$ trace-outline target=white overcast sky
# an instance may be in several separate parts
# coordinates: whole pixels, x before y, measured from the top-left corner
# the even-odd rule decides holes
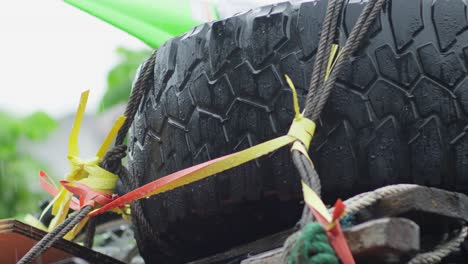
[[[135,38],[59,0],[0,0],[0,109],[24,115],[39,110],[45,111],[50,114],[57,117],[75,111],[81,90],[92,89],[88,103],[88,112],[95,110],[105,88],[107,71],[119,60],[114,50],[120,46],[131,48],[143,48],[148,47]]]

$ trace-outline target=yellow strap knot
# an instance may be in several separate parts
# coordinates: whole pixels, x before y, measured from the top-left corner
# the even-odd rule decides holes
[[[305,117],[300,113],[300,109],[298,99],[297,92],[293,83],[287,74],[285,76],[286,80],[293,93],[293,103],[295,115],[294,119],[290,128],[288,132],[288,135],[293,137],[299,141],[308,149],[313,136],[315,131],[316,126],[313,121]]]
[[[97,191],[109,194],[112,194],[118,180],[118,176],[110,172],[105,170],[99,166],[106,152],[114,140],[120,128],[123,124],[126,118],[123,116],[118,117],[102,144],[97,152],[96,156],[90,159],[83,159],[79,157],[78,137],[87,102],[89,91],[82,92],[78,109],[76,114],[74,123],[71,131],[68,146],[69,153],[67,157],[70,163],[71,170],[65,177],[68,182],[78,182],[84,184]],[[49,224],[48,229],[50,231],[65,220],[69,212],[72,195],[69,191],[62,186],[60,186],[58,193],[47,207],[46,207],[41,216],[51,207],[54,217]],[[86,217],[64,237],[67,239],[73,239],[76,234],[84,227],[89,218]],[[34,224],[30,218],[28,222]],[[117,212],[121,212],[121,210],[114,210]]]
[[[309,119],[301,117],[299,118],[294,120],[288,132],[288,135],[293,137],[300,142],[308,149],[316,127],[315,123]]]

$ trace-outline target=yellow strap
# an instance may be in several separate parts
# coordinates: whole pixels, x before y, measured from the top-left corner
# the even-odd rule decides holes
[[[127,117],[123,116],[119,116],[103,142],[96,155],[99,159],[102,159],[109,148],[113,141],[116,137],[118,132],[124,123]]]
[[[299,105],[297,92],[294,85],[292,81],[287,74],[286,76],[285,74],[285,78],[289,86],[292,91],[293,95],[293,104],[295,115],[295,117],[293,118],[297,119],[301,117],[300,111],[300,107]]]
[[[307,205],[313,208],[321,214],[328,222],[332,222],[332,218],[328,211],[326,207],[318,196],[308,185],[303,182],[302,181],[302,185],[304,200]]]
[[[85,226],[89,219],[89,217],[85,217],[75,226],[64,236],[64,239],[71,240],[75,238],[75,236],[79,234],[80,232],[84,227]]]
[[[66,179],[71,182],[77,181],[87,185],[93,189],[110,194],[112,194],[118,179],[116,175],[109,172],[100,167],[99,165],[104,155],[114,140],[120,128],[127,119],[123,116],[118,117],[102,144],[97,152],[96,157],[88,160],[84,160],[79,157],[78,140],[79,132],[84,115],[89,93],[89,90],[82,93],[72,129],[70,135],[68,146],[69,152],[67,156],[72,170],[67,174]],[[70,208],[70,204],[72,196],[70,192],[61,186],[57,195],[42,213],[43,215],[52,205],[52,213],[54,216],[48,228],[49,231],[65,220],[68,214]],[[80,222],[77,226],[66,235],[66,238],[72,239],[83,227],[88,219],[86,218]]]
[[[220,160],[207,166],[202,169],[191,172],[178,179],[168,183],[147,195],[150,196],[165,192],[176,188],[202,179],[207,177],[224,171],[260,157],[265,155],[291,143],[298,139],[290,135],[286,135],[260,144],[236,153],[222,160]]]
[[[31,226],[33,226],[43,231],[47,232],[48,230],[46,226],[39,220],[30,214],[28,214],[24,217],[23,222]]]
[[[336,44],[332,44],[329,59],[327,65],[326,73],[325,76],[325,80],[327,80],[332,70],[337,59],[341,53],[341,49],[338,53],[338,55],[337,56],[337,51],[339,46]]]
[[[50,231],[51,231],[57,226],[65,220],[67,216],[72,195],[67,191],[65,189],[59,193],[59,197],[56,201],[57,207],[53,207],[56,208],[55,216],[51,221],[48,228],[50,233]]]
[[[78,156],[79,156],[78,142],[78,138],[79,132],[84,115],[88,97],[89,95],[89,90],[87,90],[81,94],[80,102],[77,111],[73,125],[70,135],[68,147],[69,151],[69,155]]]

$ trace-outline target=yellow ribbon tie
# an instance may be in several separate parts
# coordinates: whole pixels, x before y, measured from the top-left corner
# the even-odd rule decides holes
[[[109,133],[107,135],[94,158],[88,160],[84,160],[79,157],[78,137],[86,106],[89,93],[89,90],[82,93],[79,105],[70,135],[68,146],[69,153],[67,157],[70,163],[71,170],[66,176],[66,180],[70,182],[78,182],[86,185],[97,191],[103,192],[108,194],[112,194],[118,179],[117,175],[103,169],[99,165],[108,149],[117,135],[119,130],[125,121],[126,117],[122,116],[118,117]],[[49,205],[44,211],[43,214],[52,206],[52,213],[54,216],[48,227],[49,232],[66,219],[69,211],[72,194],[61,185],[58,193]],[[67,239],[73,239],[76,234],[82,229],[88,220],[87,216],[64,237]]]

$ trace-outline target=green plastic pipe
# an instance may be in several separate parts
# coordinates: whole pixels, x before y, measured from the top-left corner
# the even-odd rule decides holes
[[[155,48],[159,46],[169,39],[185,32],[200,23],[193,20],[191,11],[190,0],[64,0],[68,3],[94,16],[103,20],[128,33],[143,41],[151,47]]]

